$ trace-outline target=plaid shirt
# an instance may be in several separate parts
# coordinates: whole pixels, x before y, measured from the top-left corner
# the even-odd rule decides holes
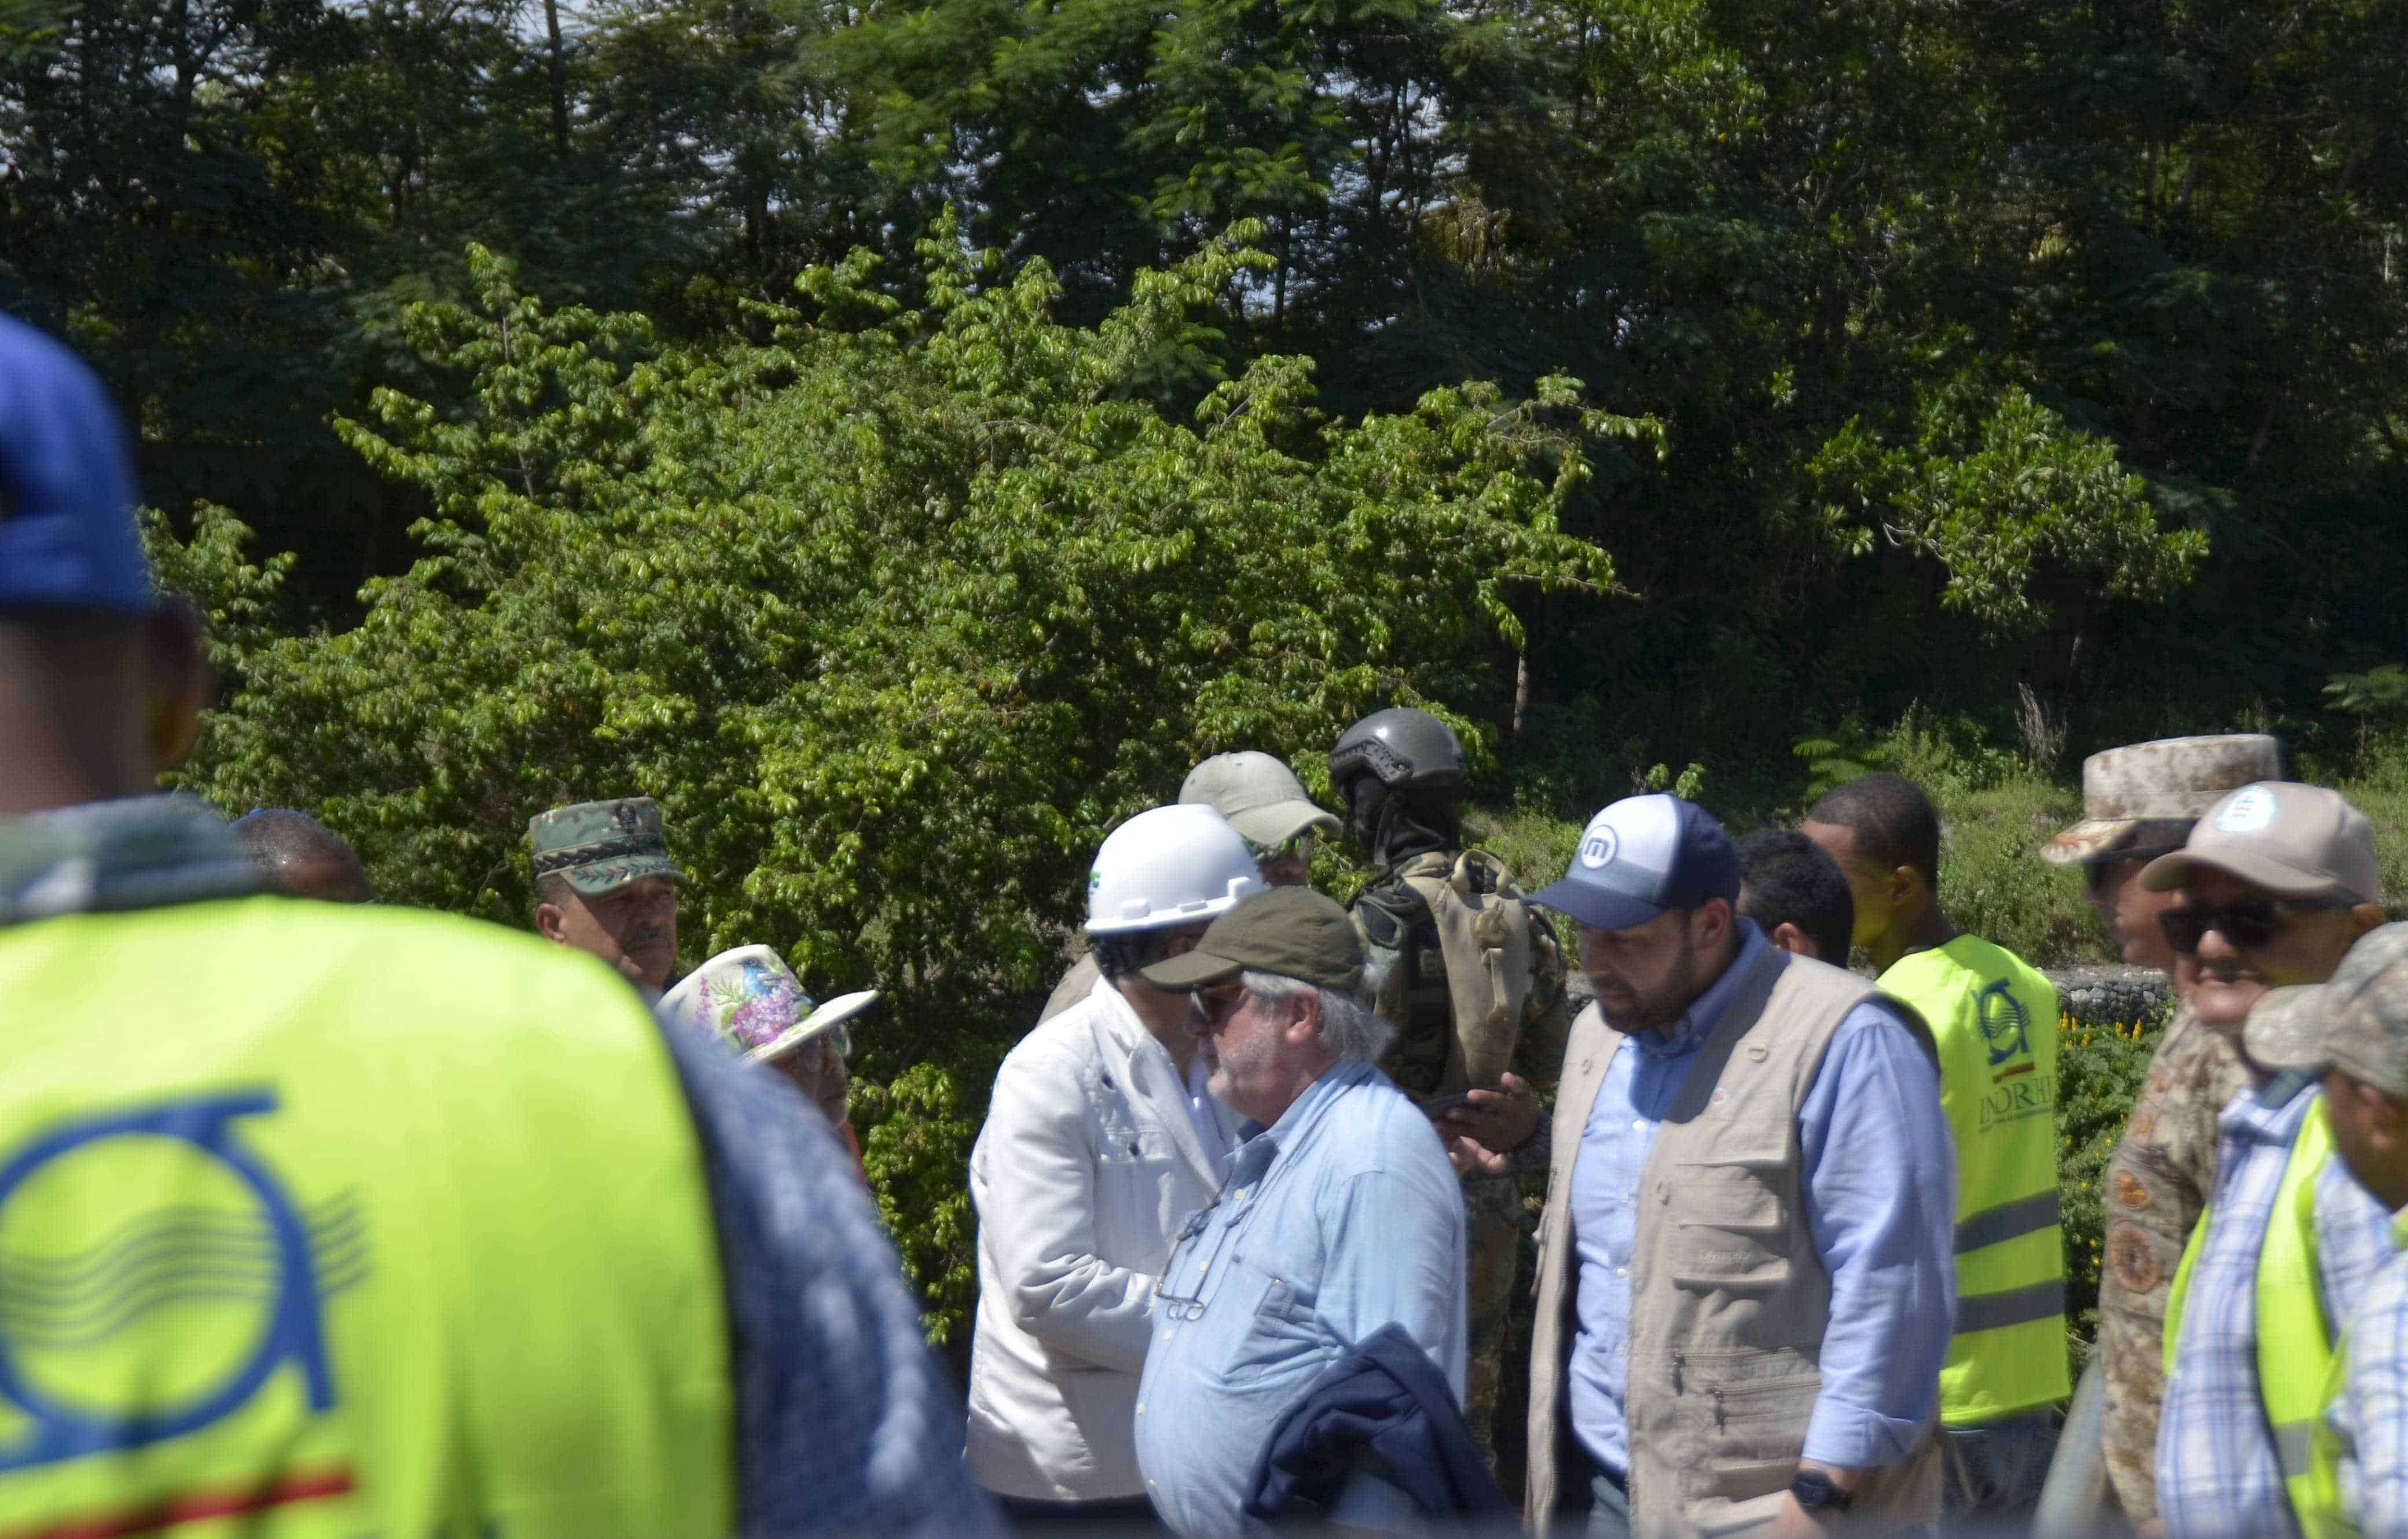
[[[919,1534],[980,1539],[997,1531],[994,1511],[964,1473],[961,1403],[928,1349],[893,1247],[859,1184],[852,1158],[821,1118],[785,1086],[695,1032],[664,1033],[695,1118],[721,1243],[735,1381],[735,1444],[742,1533],[748,1536]],[[76,913],[122,912],[256,893],[264,884],[222,821],[197,798],[176,795],[91,804],[0,822],[0,928]]]
[[[2315,1097],[2314,1080],[2288,1073],[2230,1102],[2219,1118],[2218,1180],[2210,1211],[2207,1241],[2191,1274],[2172,1374],[2168,1381],[2157,1452],[2157,1499],[2167,1532],[2174,1537],[2299,1535],[2257,1376],[2256,1265],[2295,1136]],[[2315,1195],[2317,1263],[2327,1321],[2344,1322],[2391,1253],[2388,1215],[2335,1158],[2317,1174]]]
[[[2345,1332],[2346,1381],[2326,1417],[2339,1447],[2339,1479],[2344,1508],[2359,1532],[2373,1535],[2408,1534],[2408,1254],[2395,1255],[2370,1284]],[[2408,1247],[2408,1215],[2394,1220],[2394,1244]]]

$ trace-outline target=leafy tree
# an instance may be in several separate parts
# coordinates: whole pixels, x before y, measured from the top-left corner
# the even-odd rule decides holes
[[[1319,424],[1303,359],[1258,358],[1179,421],[1136,389],[1254,256],[1222,243],[1137,283],[1133,301],[1085,330],[1052,318],[1059,290],[1041,262],[1012,274],[943,235],[924,245],[926,309],[908,310],[878,287],[869,257],[805,275],[810,309],[781,312],[769,345],[666,346],[641,317],[548,308],[514,288],[509,264],[473,251],[478,306],[416,305],[406,322],[437,373],[470,381],[450,405],[386,390],[343,434],[379,470],[419,486],[436,511],[416,532],[430,553],[406,575],[369,583],[357,627],[237,646],[238,687],[211,723],[187,783],[226,806],[302,805],[353,840],[392,899],[515,921],[526,909],[524,819],[563,800],[642,791],[661,798],[688,870],[690,948],[769,942],[822,988],[879,981],[898,1001],[867,1046],[864,1095],[902,1123],[870,1136],[884,1183],[953,1179],[991,1055],[1023,1024],[991,1013],[996,996],[1048,983],[1081,912],[1088,857],[1111,825],[1166,796],[1197,756],[1241,745],[1316,757],[1347,720],[1378,702],[1456,698],[1481,681],[1486,648],[1520,642],[1518,606],[1535,593],[1611,594],[1608,558],[1555,527],[1555,510],[1586,473],[1570,431],[1618,426],[1579,408],[1570,381],[1512,408],[1484,387],[1432,393],[1412,413]],[[272,589],[212,517],[194,544],[165,551],[178,577],[225,606]],[[961,1216],[897,1201],[912,1262],[950,1311],[967,1285]]]

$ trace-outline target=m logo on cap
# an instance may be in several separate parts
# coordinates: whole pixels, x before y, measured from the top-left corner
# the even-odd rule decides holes
[[[2252,834],[2263,830],[2272,822],[2278,810],[2277,798],[2271,790],[2263,786],[2250,786],[2235,794],[2216,815],[2214,825],[2217,831],[2235,834]]]
[[[1584,837],[1580,851],[1580,861],[1588,869],[1600,869],[1612,863],[1619,850],[1619,834],[1616,828],[1601,814],[1593,820]]]

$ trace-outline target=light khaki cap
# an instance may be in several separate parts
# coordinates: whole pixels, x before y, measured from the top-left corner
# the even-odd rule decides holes
[[[2381,926],[2358,939],[2328,983],[2272,989],[2251,1011],[2243,1032],[2249,1056],[2269,1069],[2322,1072],[2329,1067],[2396,1098],[2408,1098],[2408,923]]]
[[[1267,848],[1278,846],[1311,828],[1334,838],[1341,829],[1338,817],[1312,802],[1290,768],[1268,753],[1242,751],[1213,755],[1196,767],[1183,782],[1178,800],[1182,804],[1211,806],[1251,843]]]
[[[2070,865],[2114,854],[2149,823],[2186,826],[2195,822],[2223,795],[2255,782],[2275,781],[2281,773],[2279,745],[2271,735],[2245,734],[2172,738],[2119,747],[2090,755],[2083,764],[2084,819],[2059,833],[2041,851],[2044,860]],[[2157,845],[2162,849],[2183,836],[2171,826]]]
[[[2183,886],[2191,871],[2200,868],[2221,870],[2281,899],[2333,898],[2366,903],[2380,902],[2380,877],[2369,819],[2329,788],[2287,782],[2259,782],[2234,791],[2215,803],[2196,824],[2184,848],[2152,861],[2142,872],[2142,886],[2150,891],[2168,891]]]

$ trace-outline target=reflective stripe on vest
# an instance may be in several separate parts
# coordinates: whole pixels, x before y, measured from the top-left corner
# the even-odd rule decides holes
[[[1975,937],[1960,936],[1942,946],[1903,957],[1883,974],[1880,986],[1917,1007],[1932,1028],[1940,1055],[1942,1101],[1954,1135],[1958,1177],[1956,1242],[1957,1296],[1954,1334],[1941,1380],[1942,1421],[1952,1425],[1974,1426],[2060,1401],[2071,1390],[2065,1357],[2065,1273],[2057,1179],[2057,998],[2046,980],[2012,954]]]
[[[260,898],[46,920],[0,931],[0,988],[10,1028],[0,1043],[0,1533],[136,1533],[218,1517],[277,1539],[507,1534],[515,1539],[727,1533],[735,1529],[734,1431],[724,1296],[701,1152],[667,1049],[639,1000],[604,967],[526,936],[437,914]]]
[[[2330,1400],[2337,1359],[2324,1310],[2316,1258],[2315,1206],[2316,1179],[2331,1153],[2329,1122],[2319,1093],[2295,1134],[2258,1251],[2254,1287],[2257,1373],[2262,1407],[2295,1517],[2308,1539],[2329,1539],[2345,1530],[2333,1469],[2316,1457],[2316,1439],[2323,1411]],[[2213,1218],[2211,1208],[2193,1230],[2170,1290],[2163,1349],[2166,1373],[2172,1376],[2187,1292]]]

